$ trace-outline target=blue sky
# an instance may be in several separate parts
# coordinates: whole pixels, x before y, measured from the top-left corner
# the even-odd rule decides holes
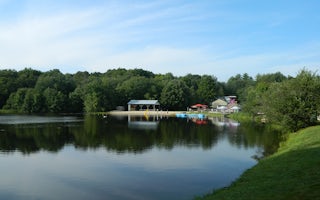
[[[247,73],[254,77],[258,74],[273,73],[279,71],[286,75],[295,75],[304,67],[313,71],[320,69],[320,1],[316,0],[301,1],[293,0],[270,0],[266,1],[246,0],[160,0],[156,1],[142,0],[46,0],[0,0],[0,69],[13,69],[20,70],[26,67],[46,71],[53,69],[59,69],[64,73],[74,73],[78,71],[103,72],[115,68],[141,68],[162,74],[170,72],[177,76],[183,76],[189,73],[214,75],[221,81],[225,81],[229,78],[239,73]]]

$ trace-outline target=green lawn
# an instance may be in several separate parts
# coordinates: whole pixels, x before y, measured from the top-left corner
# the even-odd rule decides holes
[[[276,200],[287,200],[320,199],[320,126],[315,126],[304,129],[296,133],[290,135],[287,141],[282,144],[277,153],[260,161],[256,166],[248,170],[235,182],[229,187],[218,190],[203,197],[195,198],[200,199],[208,200],[212,199],[227,200],[227,199],[234,200],[242,199],[247,200],[251,199],[258,200],[265,200],[269,199]]]

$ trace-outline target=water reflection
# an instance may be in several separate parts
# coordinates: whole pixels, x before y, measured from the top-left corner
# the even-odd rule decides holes
[[[226,186],[236,179],[242,172],[257,162],[250,157],[259,154],[267,154],[276,149],[279,143],[280,135],[267,127],[254,124],[242,124],[234,126],[235,122],[225,119],[210,119],[199,122],[187,119],[152,117],[127,117],[117,118],[87,115],[83,117],[63,117],[59,120],[52,118],[45,118],[49,123],[35,123],[37,118],[30,117],[21,121],[33,121],[33,123],[5,123],[0,121],[0,169],[2,173],[0,183],[0,199],[121,199],[125,200],[142,199],[191,199],[196,195],[202,195],[209,192],[213,189]],[[223,126],[218,126],[215,122],[224,122]]]
[[[219,128],[223,128],[228,127],[234,128],[236,129],[240,124],[240,123],[232,119],[221,116],[222,117],[213,117],[208,119],[211,121],[212,125],[213,124],[219,127]]]
[[[216,145],[219,138],[227,138],[230,144],[239,148],[258,147],[262,148],[263,154],[269,154],[277,149],[281,134],[272,130],[267,127],[255,124],[240,124],[232,120],[223,118],[212,118],[199,122],[185,119],[173,118],[163,118],[155,116],[147,119],[144,117],[125,117],[120,119],[109,117],[105,119],[101,117],[86,115],[82,120],[77,117],[67,117],[53,118],[47,118],[39,120],[39,123],[35,123],[40,117],[21,120],[21,116],[17,116],[17,119],[24,122],[33,122],[24,124],[10,123],[15,119],[12,115],[7,121],[0,117],[0,148],[2,152],[17,151],[27,154],[42,150],[46,150],[52,152],[57,152],[62,149],[64,145],[72,144],[77,148],[83,149],[104,147],[107,151],[114,151],[118,153],[132,152],[133,153],[141,153],[153,147],[171,149],[175,146],[184,146],[189,148],[200,147],[203,149],[211,149]],[[50,123],[41,123],[44,121],[50,121]]]
[[[160,119],[162,119],[162,117],[158,116],[137,116],[132,115],[128,116],[128,127],[134,129],[146,130],[147,129],[152,130],[156,130],[159,124]]]
[[[42,116],[28,115],[0,115],[0,124],[32,124],[51,123],[56,123],[60,122],[64,123],[77,122],[82,121],[82,119],[78,117],[74,116],[50,116],[46,115]]]

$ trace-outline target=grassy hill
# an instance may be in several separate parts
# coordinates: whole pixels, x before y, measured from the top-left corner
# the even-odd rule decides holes
[[[257,200],[267,200],[271,199],[286,200],[320,199],[320,126],[315,126],[304,129],[296,133],[290,135],[287,141],[282,144],[277,153],[260,161],[256,166],[248,170],[235,182],[229,187],[221,189],[198,199],[209,200],[219,199],[220,200],[242,200],[248,200],[252,199]]]

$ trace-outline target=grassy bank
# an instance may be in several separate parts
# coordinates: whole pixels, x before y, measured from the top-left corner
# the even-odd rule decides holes
[[[229,187],[218,190],[213,193],[197,199],[209,200],[220,199],[218,200],[236,199],[243,200],[254,199],[266,199],[289,200],[300,199],[320,199],[320,126],[311,127],[290,135],[287,141],[281,145],[277,153],[260,161],[256,166],[248,170],[235,182]]]
[[[228,115],[228,117],[238,121],[241,122],[251,122],[255,120],[247,113],[243,112],[238,112],[240,113],[233,113]]]
[[[13,110],[0,109],[0,114],[19,114],[17,111]]]

